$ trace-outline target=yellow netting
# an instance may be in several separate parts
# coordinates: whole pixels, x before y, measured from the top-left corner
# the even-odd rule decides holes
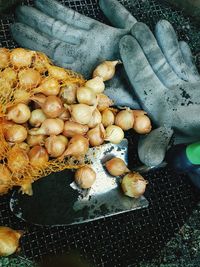
[[[58,159],[51,159],[44,165],[39,167],[35,167],[31,165],[28,159],[27,153],[18,145],[8,143],[5,138],[5,131],[8,126],[8,121],[6,121],[6,114],[9,108],[10,108],[18,103],[28,103],[35,94],[40,92],[37,90],[44,80],[52,77],[58,81],[61,88],[69,84],[76,84],[81,87],[85,82],[84,78],[80,75],[70,70],[63,69],[53,65],[51,61],[43,54],[39,52],[31,51],[20,48],[9,50],[5,48],[0,48],[0,157],[1,165],[6,166],[11,172],[11,178],[9,182],[8,181],[4,182],[0,176],[0,194],[7,193],[8,190],[14,186],[20,186],[26,183],[31,183],[44,176],[48,175],[53,172],[57,172],[69,168],[77,168],[85,164],[83,159],[74,159],[71,157],[66,158],[60,162]],[[29,77],[27,79],[27,72]]]

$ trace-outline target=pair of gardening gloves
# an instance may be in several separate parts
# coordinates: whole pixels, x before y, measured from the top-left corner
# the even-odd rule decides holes
[[[100,0],[99,5],[106,16],[114,27],[109,26],[78,13],[73,10],[62,5],[54,0],[34,0],[34,7],[24,6],[18,7],[16,11],[17,22],[11,26],[12,36],[23,47],[44,52],[58,65],[65,68],[69,68],[81,73],[89,78],[93,69],[101,62],[105,60],[115,60],[119,58],[122,60],[125,74],[116,76],[108,85],[105,93],[114,100],[116,105],[145,109],[156,127],[150,134],[141,137],[138,146],[138,153],[141,161],[148,166],[155,166],[160,164],[164,159],[170,141],[173,135],[176,143],[188,143],[200,139],[200,77],[192,60],[192,54],[187,43],[178,41],[176,34],[172,26],[168,21],[162,20],[157,23],[154,35],[145,23],[138,22],[117,0]],[[125,81],[125,77],[129,79],[127,84]]]

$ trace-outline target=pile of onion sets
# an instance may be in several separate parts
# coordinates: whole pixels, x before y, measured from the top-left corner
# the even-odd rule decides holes
[[[105,142],[110,142],[116,144],[120,143],[124,137],[124,132],[131,129],[140,134],[148,134],[151,130],[151,123],[149,118],[145,112],[140,110],[132,110],[126,107],[120,109],[113,108],[114,104],[112,100],[105,94],[106,90],[105,81],[111,80],[115,73],[115,68],[119,61],[105,61],[98,65],[93,72],[91,79],[86,81],[79,75],[70,76],[67,70],[53,65],[45,55],[41,56],[38,52],[26,50],[22,48],[17,48],[13,50],[2,48],[0,50],[0,87],[3,83],[12,93],[11,102],[5,107],[0,107],[4,112],[0,117],[1,126],[5,140],[9,147],[9,152],[7,156],[6,165],[0,164],[0,194],[6,193],[11,180],[15,173],[19,173],[26,167],[31,166],[34,168],[46,168],[48,162],[55,160],[62,161],[68,157],[84,158],[88,151],[89,147],[101,146]],[[76,173],[75,178],[76,182],[83,188],[87,188],[91,187],[97,176],[90,167],[85,167]],[[0,100],[6,97],[0,94]],[[17,160],[14,154],[17,150]],[[27,184],[21,187],[28,188]],[[87,175],[89,180],[85,180]]]

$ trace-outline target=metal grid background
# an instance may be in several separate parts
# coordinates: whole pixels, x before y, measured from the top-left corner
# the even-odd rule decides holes
[[[180,228],[188,217],[198,200],[197,193],[191,184],[187,176],[180,175],[167,168],[160,171],[156,171],[145,176],[149,180],[149,185],[145,195],[150,202],[149,208],[144,210],[139,210],[103,219],[85,224],[75,226],[57,227],[41,227],[30,225],[19,220],[9,211],[9,195],[0,198],[0,225],[6,225],[18,229],[22,229],[26,232],[22,239],[22,249],[20,254],[32,260],[42,260],[44,256],[50,254],[69,253],[74,250],[79,252],[81,257],[89,261],[92,266],[136,266],[140,261],[144,262],[155,257],[171,238]],[[188,41],[192,48],[194,55],[197,55],[200,50],[200,34],[198,34],[198,29],[189,18],[184,17],[181,11],[177,11],[173,9],[166,4],[162,4],[155,0],[122,0],[121,2],[131,11],[138,20],[146,23],[153,29],[156,22],[160,19],[168,19],[173,25],[179,34],[179,38]],[[99,8],[96,0],[63,0],[61,2],[83,14],[108,23]],[[13,21],[14,17],[6,17],[0,21],[0,41],[1,45],[11,48],[16,46],[9,33],[9,24]],[[137,147],[137,136],[128,135],[130,143],[129,161],[130,165],[139,164],[136,153]],[[27,4],[31,4],[31,1],[23,1]],[[198,64],[198,55],[196,58]],[[187,261],[190,262],[190,256]]]

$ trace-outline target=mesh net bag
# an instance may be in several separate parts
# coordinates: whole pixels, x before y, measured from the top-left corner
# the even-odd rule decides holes
[[[46,176],[53,172],[61,171],[67,168],[77,168],[84,165],[84,158],[76,159],[72,157],[67,157],[63,159],[53,158],[49,158],[47,154],[48,159],[42,162],[37,162],[37,165],[30,162],[28,154],[30,148],[25,139],[20,141],[20,134],[23,135],[23,130],[27,135],[32,126],[26,120],[26,123],[13,121],[9,116],[9,111],[19,104],[25,104],[31,111],[37,107],[35,101],[40,93],[42,93],[46,90],[58,88],[60,89],[70,84],[74,84],[80,86],[84,84],[85,80],[81,75],[69,70],[54,66],[48,58],[43,54],[39,52],[31,51],[20,48],[10,50],[2,47],[0,50],[0,171],[1,175],[0,182],[0,194],[5,194],[14,186],[21,186],[23,192],[31,195],[31,183],[42,177]],[[14,110],[14,116],[20,115],[19,112]],[[12,142],[13,134],[17,139]],[[37,153],[45,153],[42,150]],[[18,133],[19,127],[22,131]]]

